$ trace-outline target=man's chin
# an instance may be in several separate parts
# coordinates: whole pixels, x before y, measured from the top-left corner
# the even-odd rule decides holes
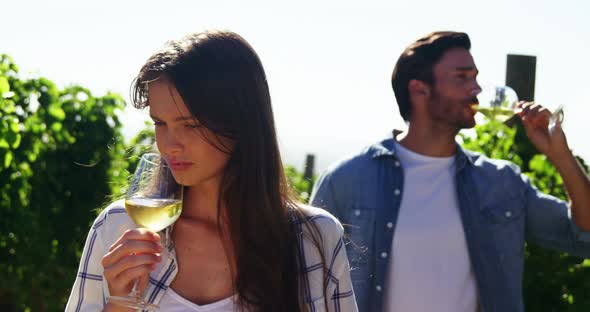
[[[475,127],[476,123],[474,119],[470,120],[467,120],[463,122],[460,126],[460,129],[470,129]]]
[[[471,129],[475,127],[476,123],[475,122],[471,122],[473,123],[470,123],[464,126],[466,127],[463,128],[467,129]]]

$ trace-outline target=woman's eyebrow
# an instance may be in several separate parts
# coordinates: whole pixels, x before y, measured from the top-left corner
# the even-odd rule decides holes
[[[189,120],[194,121],[195,119],[194,117],[190,116],[181,116],[174,119],[176,122]],[[150,118],[154,120],[161,121],[161,119],[153,115],[150,115]]]
[[[175,117],[175,121],[184,121],[189,120],[194,121],[195,119],[194,117],[190,116],[181,116],[176,118]]]

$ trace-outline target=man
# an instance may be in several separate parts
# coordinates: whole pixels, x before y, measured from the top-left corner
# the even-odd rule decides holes
[[[463,149],[454,142],[458,130],[475,126],[473,104],[477,102],[476,96],[481,90],[476,80],[478,71],[470,52],[470,40],[466,34],[454,32],[434,32],[412,43],[399,58],[392,75],[392,84],[402,117],[410,124],[405,134],[394,131],[393,137],[369,147],[357,155],[333,166],[324,173],[314,188],[311,203],[330,211],[348,226],[352,243],[347,246],[351,262],[353,283],[360,311],[412,311],[463,312],[524,311],[522,292],[523,257],[525,241],[584,257],[590,257],[590,182],[570,151],[560,126],[550,135],[547,129],[550,111],[533,103],[520,103],[520,115],[530,141],[555,165],[563,180],[570,198],[570,204],[537,191],[513,163],[492,159]]]

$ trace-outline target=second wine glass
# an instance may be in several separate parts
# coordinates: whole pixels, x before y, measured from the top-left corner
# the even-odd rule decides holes
[[[519,112],[518,103],[518,97],[515,91],[511,88],[507,86],[488,86],[483,88],[481,93],[477,96],[478,102],[472,107],[476,110],[491,120],[502,122],[506,121]],[[548,124],[548,129],[551,134],[557,125],[562,123],[564,119],[563,105],[559,105],[550,116]]]

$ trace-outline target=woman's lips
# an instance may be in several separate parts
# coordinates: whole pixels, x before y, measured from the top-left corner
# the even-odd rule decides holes
[[[168,163],[171,169],[176,170],[185,170],[189,168],[194,163],[190,162],[178,161],[173,161],[169,160]]]

